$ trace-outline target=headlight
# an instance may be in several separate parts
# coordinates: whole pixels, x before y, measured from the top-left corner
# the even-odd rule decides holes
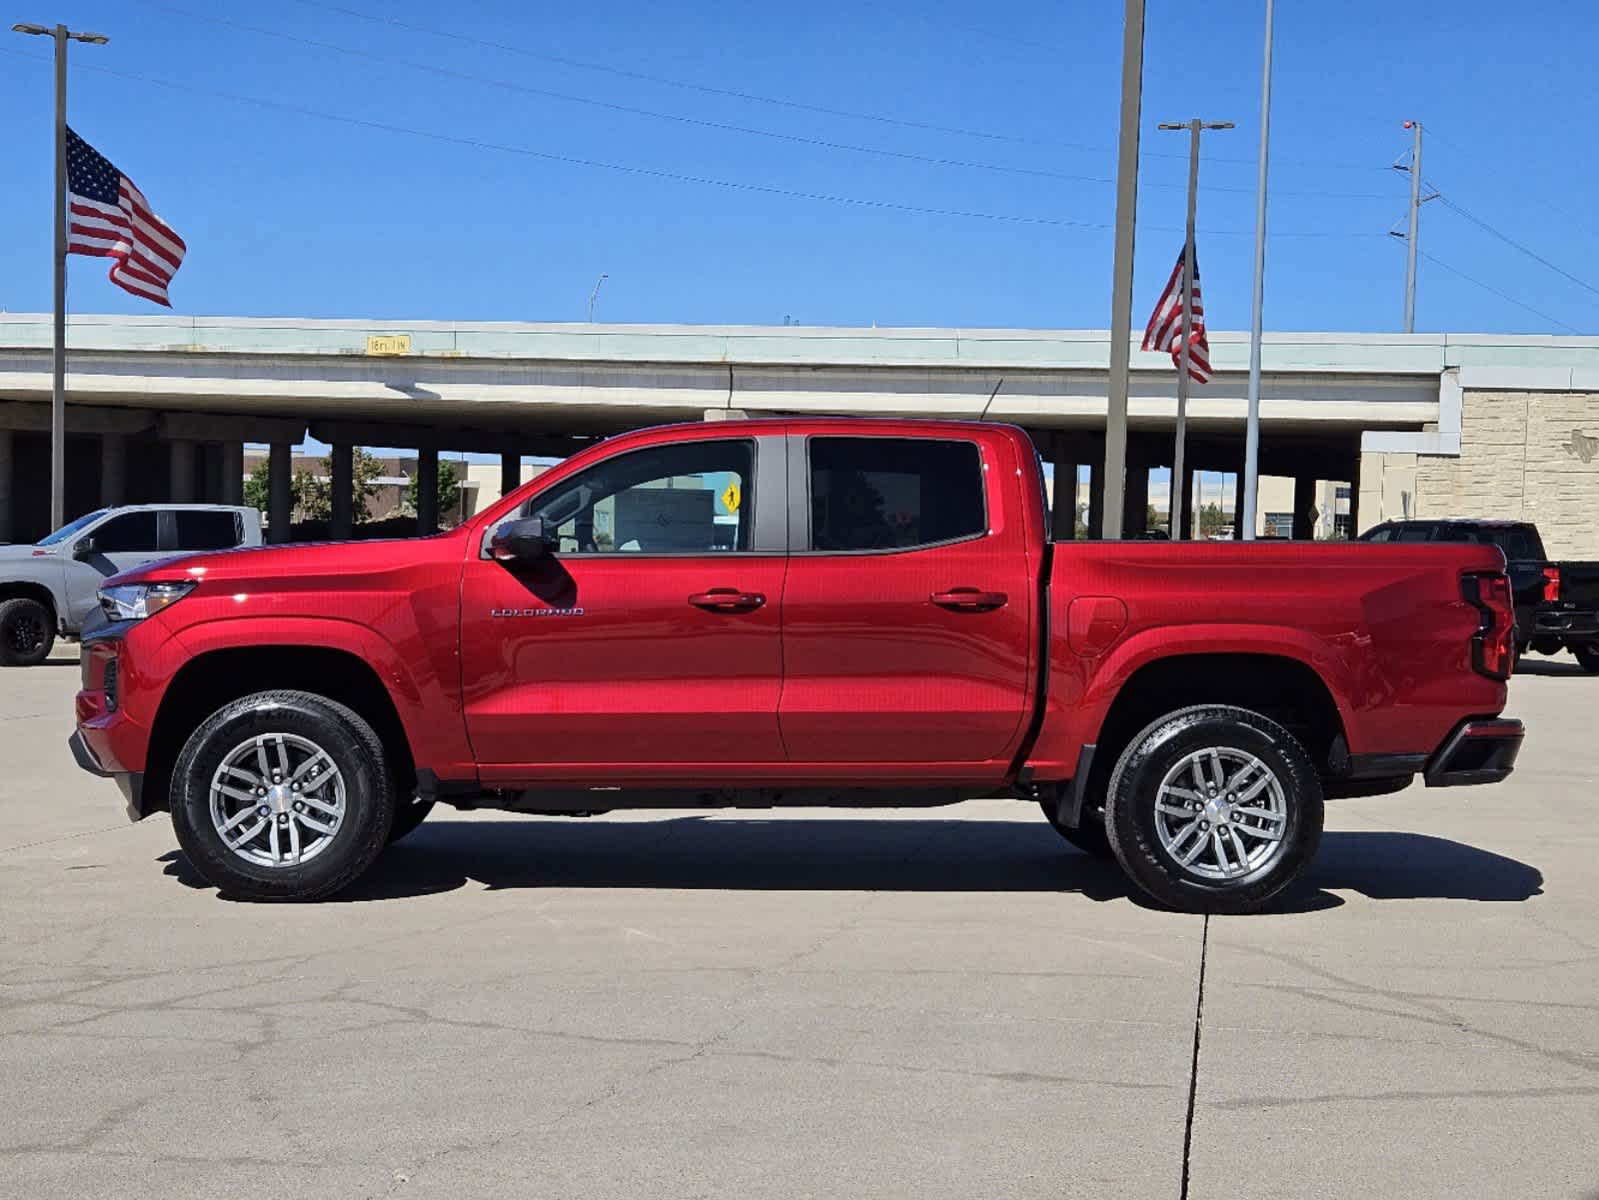
[[[196,587],[196,581],[176,581],[144,584],[126,584],[100,589],[98,595],[101,607],[109,620],[115,622],[145,619],[175,603]]]

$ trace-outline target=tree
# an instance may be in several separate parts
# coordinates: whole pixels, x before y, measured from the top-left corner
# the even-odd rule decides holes
[[[291,493],[294,510],[300,521],[325,521],[331,518],[332,504],[331,481],[327,478],[320,478],[305,469],[295,471],[291,483]]]
[[[244,504],[255,508],[265,515],[270,509],[270,479],[269,460],[263,459],[250,474],[244,483],[243,494]]]
[[[441,525],[453,524],[458,514],[461,490],[456,462],[448,460],[440,460],[437,469],[437,513]],[[413,475],[407,485],[405,496],[405,509],[413,514],[417,511],[418,491],[418,475]]]
[[[369,506],[371,501],[376,498],[379,487],[377,480],[383,473],[382,465],[378,459],[360,447],[354,447],[352,453],[353,521],[358,526],[370,521],[372,517]],[[327,461],[331,476],[331,460]]]
[[[1223,529],[1226,524],[1223,513],[1218,504],[1211,502],[1203,506],[1200,512],[1200,534],[1202,538],[1207,538]]]

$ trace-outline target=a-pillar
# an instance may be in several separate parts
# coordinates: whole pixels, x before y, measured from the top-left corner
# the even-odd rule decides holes
[[[438,452],[436,448],[425,448],[418,451],[417,464],[417,534],[424,537],[438,531]]]
[[[175,503],[184,503],[192,501],[194,497],[195,459],[195,443],[182,439],[174,439],[169,442],[170,472],[169,500]]]
[[[225,505],[243,505],[244,467],[244,446],[242,441],[228,440],[218,444],[220,482],[219,501]]]
[[[0,429],[0,543],[9,542],[13,535],[13,458],[14,435],[12,431]]]
[[[100,503],[105,507],[120,505],[125,501],[126,453],[127,439],[123,434],[108,433],[101,436],[100,489]]]
[[[288,543],[291,537],[292,503],[292,456],[293,448],[290,443],[274,443],[269,446],[269,540],[274,543]]]
[[[353,532],[353,447],[347,443],[330,446],[331,475],[330,486],[331,509],[330,536],[337,540],[349,539]]]
[[[1294,478],[1292,526],[1291,536],[1295,541],[1303,540],[1308,541],[1314,539],[1314,522],[1312,514],[1315,506],[1316,485],[1317,481],[1314,477],[1299,475]]]
[[[509,494],[520,486],[522,465],[520,453],[514,451],[502,451],[500,457],[500,493],[502,497]]]

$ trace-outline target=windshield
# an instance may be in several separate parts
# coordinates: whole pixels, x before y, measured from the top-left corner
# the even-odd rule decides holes
[[[82,516],[42,538],[37,544],[42,546],[57,544],[70,537],[106,514],[110,509],[100,509]]]

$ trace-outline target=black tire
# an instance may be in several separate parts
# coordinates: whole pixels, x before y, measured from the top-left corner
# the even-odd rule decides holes
[[[1593,643],[1572,645],[1570,648],[1578,663],[1586,672],[1599,674],[1599,644]]]
[[[1080,818],[1080,824],[1074,828],[1060,823],[1057,817],[1057,803],[1052,799],[1047,798],[1040,801],[1040,807],[1050,824],[1061,837],[1080,850],[1096,858],[1109,859],[1113,857],[1101,813],[1087,811],[1087,804]]]
[[[182,849],[199,872],[225,895],[250,900],[315,900],[337,893],[361,876],[387,844],[395,813],[394,790],[382,743],[367,722],[353,710],[328,699],[300,691],[259,692],[228,703],[201,724],[185,744],[172,771],[171,818]],[[342,776],[344,813],[316,856],[295,865],[262,865],[248,860],[224,843],[210,815],[211,780],[225,759],[248,740],[273,733],[308,740],[325,753]]]
[[[415,830],[426,818],[434,808],[435,801],[413,795],[408,802],[398,804],[393,820],[388,838],[388,845],[397,842]]]
[[[16,667],[36,665],[48,656],[55,640],[54,618],[49,606],[34,598],[18,597],[0,602],[0,666]]]
[[[1315,854],[1322,834],[1324,807],[1321,783],[1305,750],[1285,728],[1261,714],[1233,706],[1207,705],[1178,710],[1152,723],[1133,738],[1116,763],[1109,788],[1106,825],[1112,850],[1132,881],[1157,902],[1182,911],[1216,913],[1256,912],[1293,882]],[[1199,842],[1182,840],[1190,832],[1187,815],[1157,814],[1156,805],[1163,781],[1186,762],[1198,757],[1204,771],[1222,770],[1223,790],[1230,779],[1222,757],[1253,760],[1265,767],[1276,787],[1260,805],[1271,807],[1280,793],[1281,814],[1268,819],[1251,815],[1262,810],[1253,800],[1240,805],[1245,815],[1231,814],[1225,792],[1210,792],[1212,805],[1192,818]],[[1208,829],[1212,829],[1229,866],[1245,865],[1237,876],[1220,875]],[[1203,845],[1195,865],[1184,867],[1176,854]],[[1190,773],[1172,781],[1202,799]],[[1261,777],[1256,767],[1244,787],[1252,789]],[[1172,851],[1160,837],[1160,828],[1167,829]]]

